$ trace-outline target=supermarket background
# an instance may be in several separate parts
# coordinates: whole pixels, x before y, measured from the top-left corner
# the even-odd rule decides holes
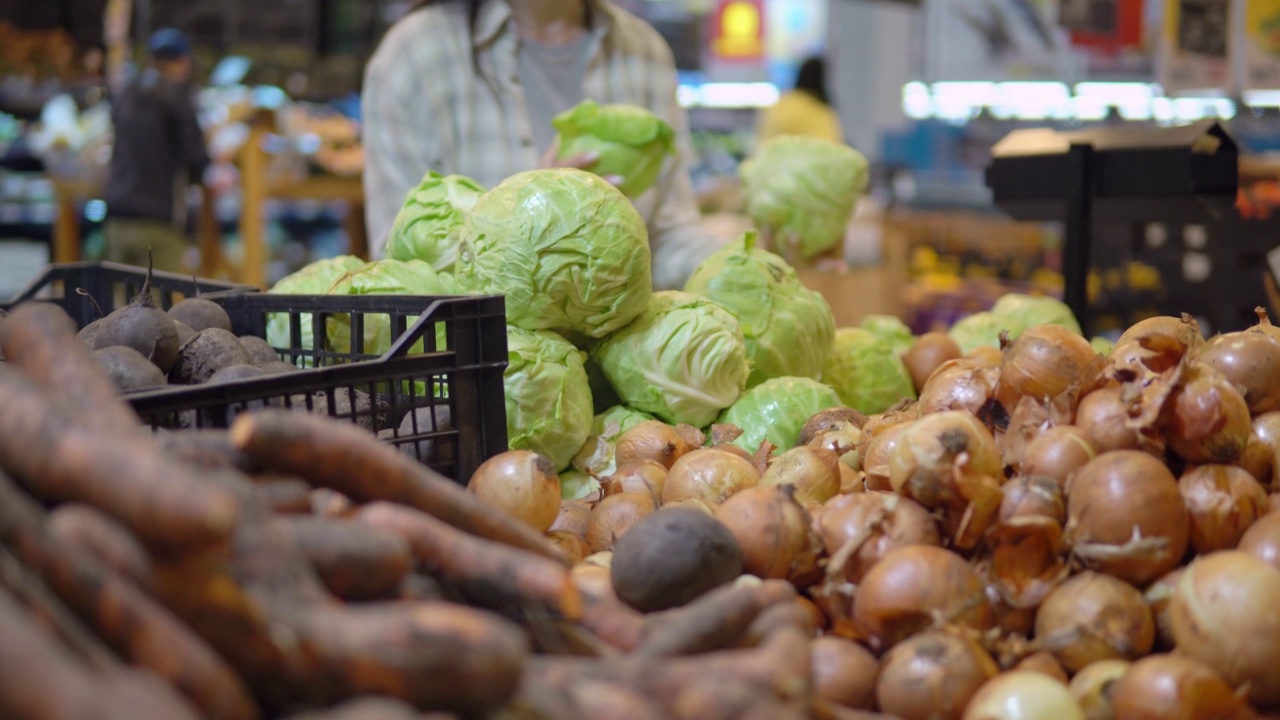
[[[1280,0],[622,0],[618,3],[650,21],[672,44],[681,73],[681,102],[688,108],[699,158],[693,174],[709,227],[731,236],[743,226],[735,180],[739,163],[751,150],[756,113],[787,89],[798,63],[813,53],[827,56],[831,89],[848,141],[874,162],[873,187],[848,231],[844,266],[804,268],[805,280],[828,296],[842,325],[869,313],[898,314],[919,333],[988,307],[1002,292],[1062,293],[1061,223],[1018,223],[995,206],[983,176],[995,144],[1017,128],[1066,129],[1217,121],[1240,147],[1240,193],[1235,208],[1189,220],[1156,213],[1139,221],[1096,223],[1088,290],[1096,332],[1115,331],[1146,315],[1190,310],[1208,333],[1250,325],[1252,306],[1264,303],[1267,256],[1280,242],[1280,56]],[[41,0],[0,0],[0,298],[14,292],[51,260],[93,259],[101,246],[102,202],[96,198],[112,143],[105,88],[128,73],[139,44],[157,26],[179,26],[197,43],[203,121],[214,153],[237,179],[237,189],[208,206],[194,190],[191,203],[192,264],[201,274],[267,284],[311,260],[361,248],[359,96],[362,67],[383,32],[410,4],[385,0]]]

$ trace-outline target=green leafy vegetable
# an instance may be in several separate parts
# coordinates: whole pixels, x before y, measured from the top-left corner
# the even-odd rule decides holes
[[[574,469],[569,469],[559,473],[559,477],[561,488],[561,496],[563,500],[579,500],[591,497],[600,492],[601,487],[599,481],[584,472]]]
[[[844,405],[837,392],[830,386],[809,378],[781,377],[769,380],[749,390],[720,416],[719,422],[736,425],[745,432],[733,443],[753,453],[766,438],[781,452],[794,446],[805,423],[815,414],[823,410]]]
[[[642,422],[655,419],[651,414],[640,411],[621,405],[615,405],[594,417],[591,428],[591,434],[601,437],[608,441],[615,441],[620,434]]]
[[[630,407],[649,413],[671,424],[687,423],[696,427],[706,427],[724,409],[735,403],[745,386],[750,372],[743,335],[736,318],[719,304],[705,298],[678,291],[664,291],[653,294],[647,308],[633,323],[610,336],[596,346],[592,355],[623,402]]]
[[[349,272],[338,279],[328,290],[330,295],[370,295],[375,294],[440,296],[457,295],[457,287],[452,277],[446,274],[437,274],[428,263],[420,260],[403,261],[383,259]],[[388,314],[364,314],[363,348],[356,349],[365,354],[380,354],[387,351],[395,339]],[[352,351],[350,315],[336,314],[328,318],[326,327],[330,346],[335,352],[346,353]],[[443,327],[436,336],[443,349]],[[413,352],[423,352],[423,344],[416,344]],[[421,310],[425,310],[427,303],[423,302]]]
[[[958,321],[948,330],[948,334],[959,346],[964,354],[968,354],[980,347],[999,347],[999,333],[1008,328],[1001,319],[990,312],[979,312],[965,317]]]
[[[910,349],[915,340],[912,330],[897,316],[873,314],[864,317],[861,323],[861,327],[869,331],[888,344],[894,353],[900,356]]]
[[[547,456],[559,470],[566,468],[587,439],[593,421],[591,396],[583,364],[584,354],[567,341],[550,331],[530,331],[508,326],[508,367],[503,371],[509,448],[530,450]]]
[[[1095,351],[1104,356],[1110,356],[1114,348],[1113,342],[1106,337],[1096,336],[1089,341]]]
[[[296,294],[324,295],[335,281],[347,272],[363,266],[365,261],[355,256],[345,255],[315,261],[280,280],[268,292],[275,294]],[[281,313],[272,313],[266,320],[266,340],[275,348],[285,349],[293,347],[290,334],[289,315]],[[300,343],[297,349],[315,350],[312,315],[308,314],[299,314]],[[311,358],[303,358],[303,365],[309,368],[312,364]]]
[[[666,156],[673,153],[675,134],[670,125],[647,109],[632,105],[600,105],[590,99],[585,101],[555,117],[552,122],[559,135],[559,155],[562,159],[590,151],[598,153],[599,159],[589,170],[601,176],[617,175],[623,178],[617,189],[633,199],[651,187],[659,175]]]
[[[868,330],[861,328],[843,328],[836,331],[833,349],[824,367],[822,379],[836,390],[844,404],[868,415],[883,412],[901,399],[915,397],[914,386],[902,360],[893,351],[890,345]]]
[[[1053,324],[1062,326],[1078,334],[1082,333],[1081,327],[1068,306],[1061,301],[1051,297],[1011,293],[999,297],[990,312],[1003,322],[1012,340],[1030,327],[1042,324]]]
[[[743,333],[751,369],[748,388],[775,377],[790,376],[816,378],[831,347],[836,325],[831,309],[822,295],[805,287],[792,267],[779,256],[755,246],[755,232],[745,234],[741,241],[722,248],[702,262],[686,283],[684,291],[713,299],[737,317]]]
[[[440,272],[452,271],[457,255],[458,232],[467,213],[471,211],[485,189],[473,180],[459,175],[445,176],[430,170],[415,189],[410,191],[397,215],[387,241],[385,253],[388,258],[405,261],[417,259],[427,262]]]
[[[644,311],[651,289],[651,259],[645,223],[633,205],[615,188],[592,173],[571,169],[534,170],[514,175],[481,197],[463,225],[457,267],[458,282],[464,291],[505,295],[508,321],[518,327],[576,332],[598,339],[627,324]]]
[[[869,164],[862,154],[848,146],[817,138],[797,136],[780,136],[764,142],[755,155],[741,164],[741,175],[748,213],[758,228],[770,230],[776,237],[795,236],[800,253],[805,258],[812,258],[840,244],[859,197],[865,192],[869,178]]]

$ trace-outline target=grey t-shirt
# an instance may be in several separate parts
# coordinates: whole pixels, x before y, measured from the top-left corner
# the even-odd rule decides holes
[[[544,152],[556,136],[551,121],[556,115],[583,101],[588,49],[591,37],[587,32],[578,40],[562,45],[552,45],[521,39],[518,56],[520,81],[522,85],[534,142],[539,153]]]

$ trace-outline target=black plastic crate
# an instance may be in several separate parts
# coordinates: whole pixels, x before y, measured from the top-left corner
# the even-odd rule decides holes
[[[359,424],[444,475],[464,484],[483,461],[507,448],[503,376],[507,363],[505,307],[503,297],[345,296],[279,295],[243,291],[239,285],[203,284],[204,297],[222,305],[230,317],[234,334],[268,337],[268,323],[274,320],[284,331],[273,334],[273,345],[283,360],[303,368],[295,372],[211,385],[175,386],[125,396],[136,412],[155,429],[226,428],[240,412],[271,406],[319,413]],[[30,299],[55,301],[84,324],[98,316],[90,301],[74,292],[80,287],[98,297],[132,297],[142,285],[137,269],[123,266],[97,266],[111,272],[77,276],[70,266],[57,266],[45,274],[47,288],[36,282],[9,305]],[[366,323],[385,322],[392,345],[381,355],[366,352],[364,345]],[[351,347],[339,352],[325,340],[330,321],[349,323]],[[184,289],[173,284],[179,277],[170,275],[155,285],[171,304]],[[193,282],[187,277],[184,288],[189,291]],[[311,329],[310,343],[302,328]]]
[[[107,262],[95,263],[82,262],[50,265],[21,291],[7,301],[0,302],[0,310],[6,310],[24,301],[37,300],[50,302],[62,308],[82,327],[99,318],[99,311],[107,313],[126,304],[140,292],[146,279],[146,272],[143,268]],[[153,295],[161,307],[167,309],[177,302],[196,293],[258,292],[253,286],[208,279],[201,279],[170,272],[154,271],[151,284]]]

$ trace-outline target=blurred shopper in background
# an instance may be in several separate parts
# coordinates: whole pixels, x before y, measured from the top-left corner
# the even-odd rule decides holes
[[[104,200],[107,205],[105,260],[146,266],[150,250],[156,270],[185,271],[183,256],[187,246],[185,231],[187,189],[191,183],[200,183],[209,164],[203,134],[197,120],[192,77],[191,44],[185,34],[169,27],[155,32],[148,43],[150,62],[122,92],[112,99],[112,115],[115,137]]]
[[[720,244],[700,227],[700,214],[689,171],[692,146],[684,112],[677,102],[677,74],[671,49],[651,26],[607,0],[428,0],[417,5],[389,31],[366,69],[362,100],[368,238],[375,253],[381,253],[394,218],[405,197],[428,170],[465,175],[490,188],[517,172],[560,164],[590,170],[593,156],[555,160],[553,117],[587,98],[603,103],[626,103],[645,107],[668,122],[677,132],[678,153],[668,161],[657,184],[635,201],[650,231],[655,289],[679,288],[698,263]]]
[[[757,143],[782,135],[799,135],[816,137],[840,143],[845,142],[837,113],[831,106],[826,86],[825,61],[820,57],[810,57],[803,62],[798,69],[793,89],[784,93],[774,105],[762,111],[757,128]]]

